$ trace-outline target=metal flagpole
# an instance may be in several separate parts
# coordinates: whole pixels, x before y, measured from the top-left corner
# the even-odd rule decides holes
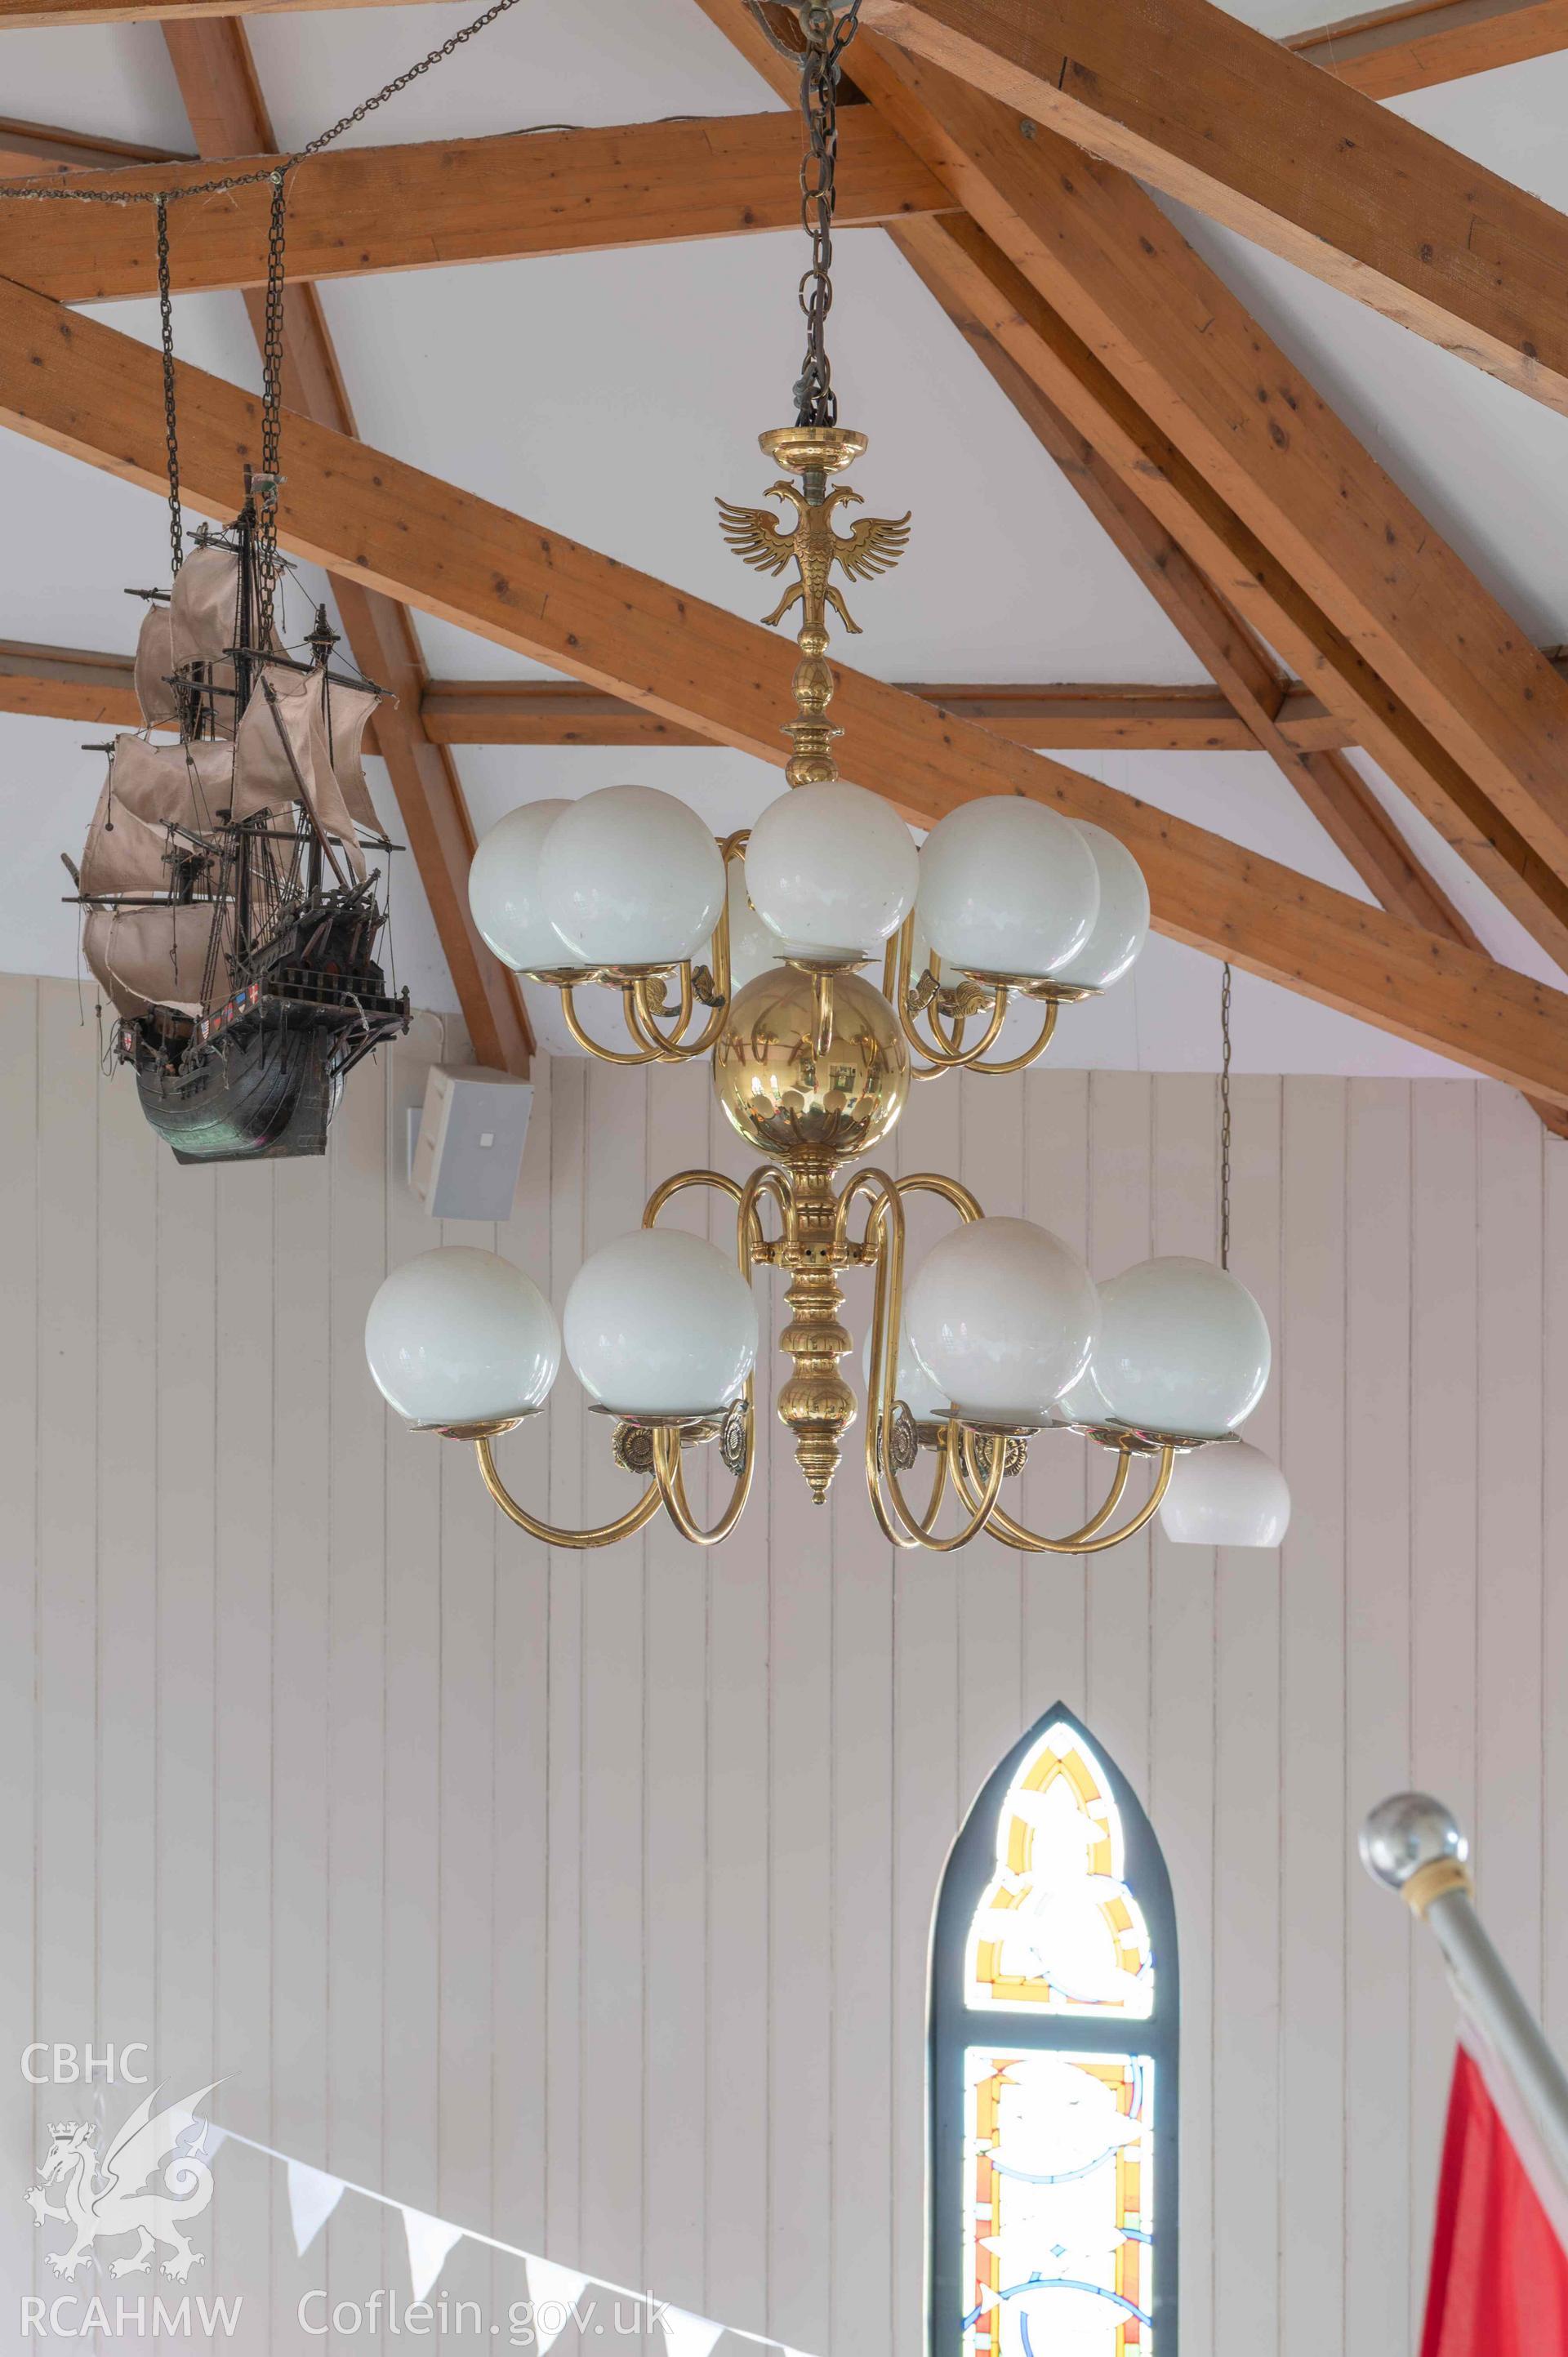
[[[1507,2072],[1563,2190],[1568,2196],[1568,2077],[1477,1914],[1467,1864],[1469,1844],[1451,1811],[1426,1793],[1403,1793],[1382,1801],[1367,1817],[1359,1840],[1362,1860],[1372,1878],[1398,1893],[1435,1934],[1458,1996]]]

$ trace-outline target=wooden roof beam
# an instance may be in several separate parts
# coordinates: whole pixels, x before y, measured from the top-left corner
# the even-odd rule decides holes
[[[1240,751],[1256,749],[1253,735],[1222,694],[1212,685],[1153,683],[899,683],[905,691],[1012,742],[1042,750]],[[421,699],[421,722],[431,743],[448,745],[592,746],[693,745],[710,740],[625,700],[568,681],[430,680]],[[126,727],[140,726],[130,657],[0,640],[0,711]],[[1305,751],[1328,750],[1348,742],[1343,725],[1300,683],[1289,684],[1276,721],[1287,742]],[[367,748],[375,751],[373,722]]]
[[[900,225],[899,242],[926,255],[926,273],[950,279],[993,335],[1145,501],[1207,575],[1247,616],[1563,963],[1568,949],[1568,685],[1133,180],[1039,129],[1026,140],[1010,111],[950,76],[872,39],[855,59],[864,87],[968,205],[974,220],[936,219]]]
[[[1549,405],[1568,411],[1568,218],[1206,0],[1055,0],[1043,11],[1036,0],[865,0],[863,23],[997,100],[1015,141],[1038,126],[1174,196]],[[856,79],[875,98],[857,51]]]
[[[289,180],[287,239],[290,283],[546,254],[585,252],[799,227],[800,131],[792,115],[771,113],[329,151],[296,166]],[[0,272],[67,303],[147,296],[157,288],[152,207],[8,201],[0,188]],[[265,183],[174,207],[170,216],[171,283],[177,293],[264,285],[270,189]],[[841,128],[839,220],[843,226],[873,225],[929,210],[954,210],[954,199],[870,107],[846,108]],[[215,160],[263,168],[271,141],[261,151],[230,144],[195,164],[131,168],[93,188],[177,187],[210,178]],[[170,27],[166,38],[196,41],[242,27]]]
[[[1252,748],[1267,754],[1381,906],[1452,941],[1480,949],[1480,938],[1412,848],[1399,826],[1355,768],[1330,746],[1304,748],[1288,717],[1306,691],[1288,678],[1266,644],[1195,566],[1143,502],[1134,483],[1122,479],[1017,365],[950,283],[923,271],[918,243],[908,255],[951,319],[1198,657],[1225,685],[1235,718]],[[1534,1097],[1526,1100],[1552,1135],[1568,1136],[1568,1110]]]
[[[170,158],[166,150],[19,119],[0,118],[0,178],[16,176],[62,178],[87,171],[121,168],[142,162],[187,161],[185,156]]]
[[[251,13],[408,4],[406,0],[0,0],[0,35],[6,30],[104,24],[120,25],[151,21],[186,23],[242,16]]]
[[[1020,793],[1107,826],[1144,865],[1160,931],[1520,1088],[1568,1105],[1568,996],[1030,751],[845,667],[835,703],[849,777],[886,794],[919,823],[985,793]],[[304,557],[731,745],[780,766],[787,748],[778,729],[797,654],[789,641],[325,427],[294,415],[285,421],[279,544]],[[162,488],[165,453],[160,361],[156,350],[18,286],[0,283],[0,424],[148,489]],[[259,454],[259,404],[242,390],[179,363],[182,479],[190,505],[220,518],[231,511],[243,458]]]
[[[1255,749],[1253,734],[1219,690],[1210,685],[1151,683],[899,683],[906,692],[1006,739],[1039,750],[1240,751]],[[419,706],[424,735],[435,745],[691,746],[711,740],[629,702],[572,682],[430,680]],[[124,727],[140,726],[130,657],[0,640],[0,711]],[[1342,724],[1300,683],[1289,684],[1276,721],[1286,741],[1304,751],[1328,750],[1348,742]],[[366,746],[375,751],[373,722]]]
[[[1568,48],[1568,0],[1407,0],[1407,5],[1375,9],[1326,25],[1308,27],[1285,41],[1291,50],[1369,98],[1382,100]]]
[[[1336,748],[1348,741],[1342,734],[1304,743],[1292,719],[1305,694],[1243,616],[1219,592],[1146,504],[1135,481],[1122,477],[990,332],[983,306],[964,300],[964,276],[929,268],[920,241],[904,242],[895,233],[908,259],[1083,501],[1218,684],[1250,748],[1266,754],[1308,806],[1351,866],[1387,908],[1460,939],[1459,920],[1452,903],[1412,853],[1376,796]]]
[[[906,692],[1008,740],[1038,750],[1253,750],[1252,735],[1223,694],[1213,686],[1146,683],[899,683]],[[690,745],[705,739],[620,699],[575,685],[510,681],[433,681],[423,705],[426,730],[440,741],[452,744],[571,745]],[[1286,695],[1280,726],[1295,741],[1318,746],[1341,740],[1342,729],[1308,690],[1296,685]]]

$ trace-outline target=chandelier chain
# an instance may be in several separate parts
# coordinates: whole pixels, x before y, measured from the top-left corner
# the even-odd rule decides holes
[[[806,46],[800,59],[800,108],[805,138],[800,171],[802,224],[811,242],[811,260],[799,285],[799,300],[807,323],[806,349],[800,375],[794,389],[798,426],[828,426],[837,424],[838,406],[826,345],[826,321],[832,304],[832,229],[836,198],[836,167],[838,145],[838,95],[843,53],[857,28],[862,0],[853,0],[839,13],[825,0],[805,0],[799,12]]]
[[[310,141],[284,156],[279,163],[251,171],[170,188],[103,190],[57,182],[0,182],[0,198],[36,201],[75,201],[115,205],[152,203],[162,210],[168,201],[224,192],[275,180],[300,162],[316,156],[495,22],[517,5],[517,0],[494,0],[489,8]]]
[[[285,252],[286,220],[285,175],[281,168],[274,174],[269,222],[268,258],[263,346],[263,369],[260,473],[256,480],[259,500],[256,537],[262,641],[264,645],[272,622],[276,569],[276,533],[281,454],[281,423],[284,339]]]
[[[177,441],[175,364],[166,202],[160,196],[156,209],[156,245],[162,359],[162,378],[166,432],[171,574],[178,574],[183,556],[183,536]]]
[[[1232,970],[1229,961],[1222,967],[1221,998],[1220,1157],[1219,1258],[1220,1267],[1228,1270],[1230,1258],[1232,1122],[1230,1082],[1232,1049],[1231,1031]]]

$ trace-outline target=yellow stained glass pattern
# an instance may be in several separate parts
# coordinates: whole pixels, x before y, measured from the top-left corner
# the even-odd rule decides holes
[[[1153,2357],[1153,2065],[1150,2057],[967,2049],[964,2176],[965,2357]]]
[[[994,1872],[972,1920],[966,1946],[965,1995],[969,2006],[1066,2014],[1109,2014],[1130,2019],[1147,2018],[1154,2009],[1155,1971],[1145,1918],[1125,1882],[1122,1822],[1104,1771],[1081,1737],[1068,1724],[1048,1727],[1024,1763],[1002,1803]]]

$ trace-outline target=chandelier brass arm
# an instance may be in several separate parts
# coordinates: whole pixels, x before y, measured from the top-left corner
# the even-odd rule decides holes
[[[492,1451],[493,1435],[486,1433],[474,1438],[481,1477],[493,1501],[510,1520],[532,1537],[549,1546],[581,1551],[612,1544],[644,1529],[661,1502],[658,1484],[650,1485],[629,1509],[613,1522],[585,1531],[564,1530],[531,1515],[508,1491],[496,1467]]]
[[[1055,1540],[1032,1533],[998,1507],[991,1520],[992,1534],[1005,1544],[1029,1553],[1086,1555],[1104,1551],[1136,1534],[1151,1522],[1165,1497],[1178,1453],[1174,1443],[1160,1446],[1155,1478],[1148,1499],[1126,1523],[1112,1532],[1105,1529],[1125,1491],[1133,1454],[1142,1453],[1127,1446],[1117,1446],[1118,1464],[1110,1492],[1099,1510],[1076,1532]],[[953,1467],[955,1483],[968,1502],[980,1480],[973,1458],[971,1435],[964,1434],[962,1461]]]
[[[629,1036],[639,1043],[633,1050],[619,1050],[604,1046],[586,1032],[577,1014],[575,1002],[575,984],[560,984],[559,996],[564,1019],[574,1041],[595,1060],[618,1067],[640,1066],[667,1060],[663,1049],[642,1041],[637,1028],[633,987],[629,983],[622,985],[623,1017]]]
[[[897,1391],[903,1343],[908,1198],[932,1193],[967,1225],[984,1217],[977,1197],[959,1181],[937,1171],[896,1178],[875,1166],[855,1170],[836,1189],[830,1157],[804,1150],[757,1168],[743,1183],[702,1167],[673,1173],[649,1195],[641,1225],[651,1230],[672,1200],[693,1188],[717,1191],[734,1210],[736,1265],[748,1287],[758,1267],[786,1271],[790,1320],[779,1338],[794,1371],[777,1393],[777,1414],[795,1436],[797,1458],[815,1497],[822,1499],[839,1464],[840,1442],[860,1409],[838,1366],[852,1342],[838,1316],[843,1301],[837,1274],[847,1267],[871,1267],[874,1284],[863,1462],[868,1499],[882,1534],[901,1551],[957,1552],[983,1534],[1026,1553],[1090,1555],[1117,1545],[1147,1526],[1165,1497],[1181,1440],[1114,1426],[1078,1426],[1082,1436],[1112,1451],[1116,1461],[1105,1499],[1079,1528],[1056,1537],[1030,1530],[1001,1504],[1003,1481],[1020,1473],[1037,1420],[988,1422],[950,1407],[920,1423]],[[493,1441],[521,1416],[440,1427],[475,1444],[481,1477],[494,1501],[518,1527],[545,1545],[585,1552],[644,1531],[660,1507],[687,1543],[708,1547],[725,1540],[739,1523],[751,1494],[757,1454],[754,1372],[726,1406],[698,1413],[599,1409],[617,1417],[612,1453],[620,1467],[649,1478],[637,1499],[616,1519],[585,1530],[562,1529],[528,1512],[508,1491],[494,1462]],[[682,1452],[713,1442],[733,1482],[728,1499],[711,1525],[701,1523],[687,1493]],[[1137,1510],[1116,1524],[1136,1456],[1157,1459],[1150,1492]],[[918,1508],[903,1486],[923,1451],[933,1458],[929,1493]],[[767,1233],[764,1205],[778,1212],[778,1233]],[[855,1210],[865,1204],[865,1224],[858,1237],[851,1233]],[[939,1528],[950,1505],[958,1509],[951,1529]]]
[[[871,1203],[862,1254],[875,1260],[868,1409],[865,1447],[865,1466],[869,1501],[884,1535],[900,1548],[950,1553],[968,1544],[987,1523],[997,1503],[1007,1462],[1004,1448],[993,1448],[979,1501],[966,1498],[970,1518],[956,1531],[940,1538],[934,1531],[949,1478],[958,1468],[950,1445],[945,1445],[924,1516],[915,1514],[905,1500],[898,1476],[899,1437],[908,1434],[907,1409],[901,1419],[896,1390],[901,1318],[906,1226],[899,1182],[875,1168],[857,1173],[843,1192],[840,1218],[857,1196],[866,1194]],[[978,1205],[952,1182],[938,1178],[932,1189],[953,1200],[964,1219],[980,1216]]]
[[[714,1525],[705,1530],[697,1524],[688,1503],[682,1465],[681,1435],[665,1428],[653,1433],[653,1463],[660,1496],[675,1527],[689,1543],[708,1547],[725,1540],[738,1522],[748,1501],[755,1465],[755,1420],[753,1413],[752,1384],[748,1379],[744,1396],[743,1452],[729,1501]]]
[[[916,1077],[923,1079],[949,1071],[966,1069],[1001,1077],[1026,1070],[1047,1050],[1054,1036],[1059,1007],[1065,998],[1092,996],[1003,976],[965,976],[956,985],[943,984],[940,959],[932,952],[918,980],[912,978],[914,911],[888,943],[885,956],[883,990],[896,1009],[904,1036],[916,1057],[927,1060],[912,1065]],[[1039,1032],[1031,1044],[1011,1057],[992,1063],[983,1060],[998,1037],[1014,994],[1044,1000],[1046,1009]],[[981,1039],[966,1048],[963,1036],[971,1020],[984,1018]]]

